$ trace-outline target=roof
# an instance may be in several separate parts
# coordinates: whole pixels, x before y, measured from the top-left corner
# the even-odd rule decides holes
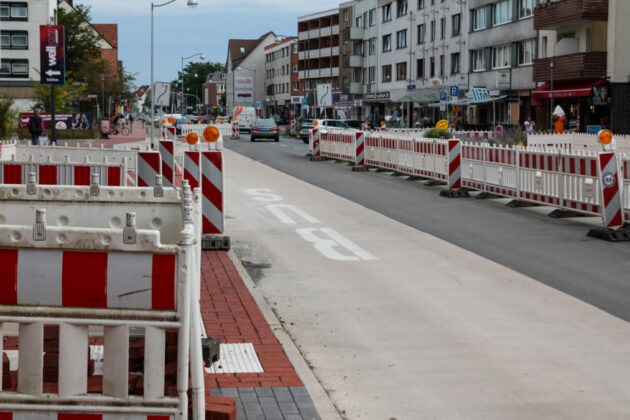
[[[102,34],[105,39],[108,43],[112,45],[112,47],[117,48],[118,38],[118,24],[98,24],[94,23],[92,25],[95,30],[101,34]]]
[[[225,82],[226,77],[225,76],[225,72],[221,71],[216,71],[207,76],[207,82]]]
[[[135,95],[139,97],[143,97],[149,88],[149,85],[142,85],[136,90]]]
[[[270,34],[274,34],[271,31],[266,33],[257,39],[230,39],[228,43],[228,50],[232,63],[243,60]]]
[[[275,42],[264,47],[265,51],[266,51],[275,47],[282,45],[286,43],[291,43],[296,41],[297,39],[297,37],[287,37],[278,42]]]

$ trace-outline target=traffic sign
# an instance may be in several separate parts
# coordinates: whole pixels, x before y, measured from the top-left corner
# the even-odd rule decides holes
[[[456,85],[454,85],[450,87],[450,96],[453,97],[458,97],[459,95],[459,87]]]
[[[440,101],[446,101],[447,97],[447,96],[446,92],[440,92]]]

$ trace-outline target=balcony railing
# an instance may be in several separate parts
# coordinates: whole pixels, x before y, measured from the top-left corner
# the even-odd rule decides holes
[[[596,79],[606,77],[607,67],[607,52],[591,52],[589,53],[579,53],[553,57],[554,62],[553,79],[558,80],[589,79]],[[533,73],[533,82],[547,82],[551,80],[551,72],[550,63],[552,58],[534,60]]]
[[[553,29],[564,25],[588,21],[608,21],[608,0],[562,0],[539,4],[534,11],[534,30]]]

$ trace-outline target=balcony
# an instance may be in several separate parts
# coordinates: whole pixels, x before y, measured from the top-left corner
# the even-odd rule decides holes
[[[559,0],[561,1],[550,2],[542,4],[534,9],[534,30],[553,29],[566,25],[590,21],[608,21],[608,0]]]
[[[358,68],[362,67],[362,56],[355,55],[351,55],[349,56],[345,56],[343,57],[344,63],[344,67],[353,68]]]
[[[362,40],[363,38],[363,28],[355,27],[352,27],[348,28],[349,39],[352,40]]]
[[[579,53],[553,57],[554,63],[553,80],[559,80],[588,79],[598,79],[606,77],[607,65],[607,52],[591,52],[589,53]],[[546,82],[551,80],[550,64],[551,58],[534,60],[533,73],[533,82]]]
[[[355,95],[363,94],[363,85],[360,83],[352,82],[350,83],[349,84],[349,93]]]
[[[308,39],[309,31],[303,31],[298,33],[298,39],[300,40],[304,40]]]

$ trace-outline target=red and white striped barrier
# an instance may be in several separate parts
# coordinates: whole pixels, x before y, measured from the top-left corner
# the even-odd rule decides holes
[[[494,139],[497,134],[493,131],[453,131],[452,135],[461,139],[480,140],[487,140]]]
[[[622,196],[624,204],[623,207],[624,207],[625,219],[626,221],[630,220],[630,159],[628,156],[624,156],[623,164],[622,168],[623,172],[623,191]]]
[[[104,308],[127,308],[153,310],[175,310],[175,300],[176,256],[163,254],[129,254],[113,252],[92,252],[28,249],[0,249],[0,305],[21,305]],[[86,283],[85,278],[91,279]]]
[[[310,130],[309,135],[309,141],[311,152],[312,157],[318,158],[321,157],[320,140],[320,133],[318,128],[315,128]]]
[[[621,194],[621,186],[617,163],[617,154],[614,152],[603,152],[598,155],[599,168],[602,187],[603,220],[605,228],[617,228],[622,226],[624,217],[623,212]]]
[[[221,151],[211,151],[209,152],[202,152],[201,156],[202,163],[201,167],[202,171],[202,193],[203,197],[202,214],[202,233],[211,235],[216,234],[223,234],[224,230],[224,213],[223,176],[223,156]]]
[[[239,124],[237,119],[234,119],[232,123],[232,139],[236,139],[240,138],[240,133]]]
[[[296,133],[297,123],[295,119],[291,119],[290,122],[290,134],[292,135]]]
[[[448,162],[449,166],[448,187],[450,189],[459,189],[462,187],[461,180],[461,140],[448,140]]]
[[[14,411],[12,412],[0,412],[0,420],[119,420],[125,418],[125,419],[142,420],[173,420],[174,416],[164,415],[154,415],[148,414],[128,415],[123,417],[119,414],[94,414],[89,412],[85,413],[60,412],[58,413],[20,411]]]
[[[164,125],[163,127],[162,125],[162,136],[161,136],[163,140],[172,140],[170,141],[176,140],[177,136],[176,135],[176,128],[173,126]]]
[[[356,167],[365,167],[365,132],[357,132],[355,135],[356,139],[355,144],[355,163]]]
[[[155,186],[156,175],[161,174],[161,158],[159,152],[138,152],[137,177],[137,186],[142,187]]]
[[[194,151],[186,151],[184,154],[184,165],[183,178],[188,181],[190,186],[193,191],[201,186],[201,173],[200,156],[200,152]]]
[[[27,184],[29,180],[29,173],[35,173],[35,183],[42,185],[91,185],[93,174],[99,174],[99,185],[116,186],[123,186],[124,179],[125,166],[113,164],[77,164],[46,162],[48,163],[22,162],[8,161],[10,162],[0,162],[0,184]]]
[[[175,145],[173,141],[159,141],[159,152],[161,157],[162,165],[161,164],[163,178],[163,182],[165,187],[173,187],[174,183],[175,165],[174,150],[175,152]]]

